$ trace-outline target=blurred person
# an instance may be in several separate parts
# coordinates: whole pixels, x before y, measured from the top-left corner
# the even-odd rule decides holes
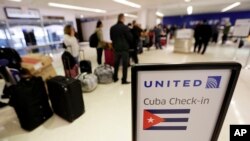
[[[123,71],[122,84],[129,84],[131,83],[127,81],[127,76],[129,56],[129,47],[131,43],[132,45],[132,40],[133,38],[129,28],[125,25],[124,26],[125,19],[124,14],[119,14],[118,17],[118,22],[110,28],[110,35],[113,45],[115,57],[115,62],[113,79],[115,83],[116,82],[118,81],[118,71],[120,62],[122,59]]]
[[[155,39],[155,45],[156,49],[162,49],[161,42],[161,32],[162,34],[161,28],[161,24],[159,24],[155,27],[154,31]]]
[[[141,24],[136,23],[137,28],[138,27],[140,31],[140,35],[138,45],[138,52],[139,54],[143,53],[143,42],[144,38],[142,37],[142,33],[143,31],[141,27]]]
[[[210,39],[212,34],[212,29],[210,25],[208,24],[206,20],[204,20],[203,23],[200,28],[202,29],[200,29],[201,31],[201,37],[202,45],[203,46],[199,46],[198,51],[199,54],[200,52],[202,47],[203,47],[201,54],[204,54],[208,45]]]
[[[106,46],[107,44],[103,39],[103,35],[102,28],[103,26],[102,21],[99,20],[97,23],[95,32],[97,33],[98,40],[98,44],[96,49],[97,51],[97,61],[98,65],[101,65],[102,63],[102,58],[103,50]]]
[[[212,41],[210,42],[217,44],[218,40],[219,30],[219,23],[218,23],[214,25],[213,24],[212,31]]]
[[[202,43],[202,39],[201,34],[202,34],[201,29],[202,22],[200,22],[195,26],[194,31],[194,36],[195,40],[194,47],[194,51],[195,53],[198,47],[198,49],[201,48]]]
[[[230,31],[231,24],[228,20],[224,26],[222,40],[222,44],[223,46],[226,42],[228,38],[229,31]]]
[[[72,25],[66,25],[64,28],[64,37],[63,41],[65,46],[66,46],[65,50],[71,53],[74,58],[75,58],[76,62],[78,62],[79,52],[79,48],[80,48],[77,40],[75,36],[75,31]]]
[[[138,52],[138,49],[140,41],[140,40],[142,29],[140,28],[139,27],[135,20],[133,20],[132,23],[132,27],[131,31],[133,38],[132,45],[130,53],[130,57],[131,57],[135,64],[138,64],[139,60],[138,59],[138,54],[137,56]]]
[[[128,23],[127,25],[129,29],[132,29],[133,27],[131,23]]]
[[[154,29],[150,29],[148,33],[149,40],[148,49],[149,51],[150,47],[154,44]]]
[[[171,40],[174,36],[177,29],[177,25],[172,25],[170,28],[170,38]]]
[[[143,43],[143,47],[147,47],[149,51],[149,33],[147,29],[145,29],[142,31]]]

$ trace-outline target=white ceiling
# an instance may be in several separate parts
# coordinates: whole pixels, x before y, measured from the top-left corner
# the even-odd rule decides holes
[[[223,8],[235,2],[241,2],[241,5],[232,10],[233,11],[250,10],[250,0],[192,0],[188,3],[183,0],[131,0],[129,1],[134,2],[139,4],[143,7],[141,9],[147,8],[154,9],[156,9],[161,12],[165,15],[185,15],[187,6],[192,5],[193,7],[193,13],[203,13],[220,12],[222,8]],[[122,12],[135,12],[139,10],[141,10],[139,9],[133,8],[117,3],[113,2],[113,0],[21,0],[23,1],[19,3],[17,2],[11,2],[7,0],[0,0],[0,4],[7,6],[27,7],[32,8],[49,8],[48,6],[48,2],[51,2],[67,4],[86,7],[92,8],[96,8],[105,10],[108,12],[105,14],[116,14]],[[86,16],[92,16],[101,15],[97,13],[78,11],[74,11],[76,15],[80,15],[82,14]]]

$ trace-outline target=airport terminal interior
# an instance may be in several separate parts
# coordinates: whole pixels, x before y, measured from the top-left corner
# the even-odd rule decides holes
[[[138,28],[138,39],[134,49],[130,43],[122,43],[129,44],[128,54],[134,52],[138,57],[138,63],[133,58],[129,58],[126,82],[132,82],[132,69],[134,65],[166,64],[178,64],[199,62],[203,63],[212,62],[216,63],[227,62],[236,62],[241,64],[242,68],[225,118],[217,140],[222,141],[229,141],[230,135],[230,125],[245,125],[250,124],[249,102],[250,80],[250,0],[244,0],[152,0],[78,0],[73,1],[69,0],[0,0],[0,56],[4,49],[11,48],[17,52],[22,60],[21,66],[29,71],[29,77],[41,76],[45,83],[54,76],[65,76],[72,77],[72,71],[67,71],[62,57],[68,48],[65,33],[66,25],[75,30],[75,36],[69,37],[76,39],[78,45],[77,56],[79,67],[77,71],[81,76],[81,60],[88,60],[91,64],[91,70],[99,82],[95,88],[81,94],[83,98],[85,112],[78,117],[71,123],[56,113],[31,130],[26,130],[20,124],[21,113],[17,112],[18,108],[9,100],[16,97],[6,95],[4,91],[10,82],[6,82],[4,74],[1,74],[0,85],[0,141],[120,141],[132,141],[133,132],[132,115],[132,92],[131,83],[124,84],[122,79],[124,58],[118,65],[118,78],[117,82],[100,83],[97,68],[105,64],[111,64],[112,71],[114,71],[114,62],[116,58],[116,36],[112,37],[112,29],[119,19],[118,15],[123,14],[124,32],[128,32],[135,41],[134,28]],[[101,21],[101,38],[106,45],[99,47],[100,41],[96,47],[91,47],[91,37],[95,33],[99,21]],[[98,52],[96,48],[103,48],[101,62],[98,62],[97,56]],[[50,89],[48,84],[46,90],[56,89],[56,86]],[[191,135],[195,140],[196,133],[192,133]],[[4,61],[0,61],[0,67],[2,67]],[[208,44],[205,51],[201,49]],[[198,49],[194,53],[194,45]],[[10,85],[18,85],[21,81]],[[71,55],[76,59],[71,49]],[[53,105],[52,99],[48,105]],[[80,78],[76,76],[72,81]],[[199,127],[202,130],[207,127]],[[1,55],[0,60],[5,58]],[[115,79],[112,74],[111,80]],[[114,33],[118,35],[119,30]],[[100,39],[99,34],[95,35]],[[45,59],[50,60],[44,63]],[[211,114],[207,113],[206,118]],[[44,65],[48,63],[46,69]]]

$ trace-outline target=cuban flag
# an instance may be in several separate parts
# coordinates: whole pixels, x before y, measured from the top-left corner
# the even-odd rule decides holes
[[[143,124],[143,129],[146,130],[187,130],[187,124],[189,119],[188,117],[190,113],[190,109],[145,109],[143,119],[144,117]]]

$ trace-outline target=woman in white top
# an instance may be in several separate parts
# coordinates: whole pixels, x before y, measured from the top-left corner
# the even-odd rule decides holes
[[[97,33],[98,40],[98,44],[96,50],[97,48],[97,62],[100,66],[102,63],[102,58],[103,50],[106,46],[107,44],[103,39],[103,34],[102,29],[103,25],[101,21],[99,20],[97,23],[95,32]]]
[[[67,48],[66,47],[66,51],[70,52],[72,55],[76,60],[78,63],[79,49],[79,45],[77,40],[75,36],[75,31],[72,25],[66,25],[64,29],[64,43]]]

